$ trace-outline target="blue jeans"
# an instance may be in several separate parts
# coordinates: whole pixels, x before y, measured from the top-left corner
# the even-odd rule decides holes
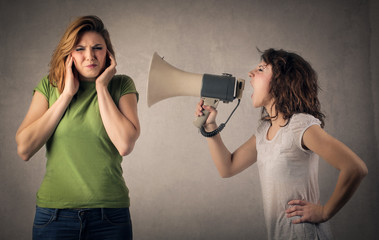
[[[132,227],[129,208],[99,208],[77,209],[61,209],[41,208],[37,206],[33,227],[33,240],[56,240],[60,239],[69,240],[122,240],[132,240]]]

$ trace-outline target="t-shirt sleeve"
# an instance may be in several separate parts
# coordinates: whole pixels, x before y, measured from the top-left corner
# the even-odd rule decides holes
[[[33,94],[37,91],[44,95],[47,100],[49,100],[50,94],[50,90],[51,86],[49,81],[47,77],[47,76],[43,78],[34,89]]]
[[[122,76],[121,87],[121,92],[120,97],[126,94],[133,93],[135,93],[137,98],[137,102],[139,99],[139,94],[136,89],[134,82],[129,76],[124,75]]]
[[[308,151],[309,150],[303,148],[302,143],[302,139],[305,131],[311,126],[315,125],[319,125],[320,127],[321,123],[320,120],[311,115],[307,114],[296,114],[294,115],[293,115],[289,123],[293,134],[295,143],[297,147],[304,151]]]

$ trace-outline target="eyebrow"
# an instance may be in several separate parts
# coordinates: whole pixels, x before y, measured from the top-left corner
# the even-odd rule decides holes
[[[103,44],[102,44],[98,43],[100,44],[96,44],[90,47],[94,47],[103,46]],[[84,49],[85,46],[79,44],[77,45],[75,46],[77,47],[83,47]]]

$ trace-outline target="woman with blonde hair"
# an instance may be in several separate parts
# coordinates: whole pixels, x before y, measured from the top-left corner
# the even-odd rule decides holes
[[[116,75],[116,64],[115,55],[108,32],[100,18],[94,16],[85,16],[77,19],[69,25],[55,50],[51,60],[49,74],[41,80],[35,89],[32,101],[28,111],[16,134],[17,149],[19,156],[26,162],[46,143],[46,173],[37,194],[37,205],[33,228],[33,239],[132,239],[132,229],[129,208],[130,204],[128,188],[126,186],[121,165],[122,157],[131,153],[140,133],[140,128],[137,110],[138,93],[132,79],[125,75]]]

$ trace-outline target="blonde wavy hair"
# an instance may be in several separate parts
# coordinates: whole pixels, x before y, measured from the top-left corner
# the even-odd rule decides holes
[[[64,81],[66,73],[65,68],[66,59],[71,53],[77,44],[82,34],[85,32],[93,31],[98,33],[104,38],[107,48],[112,55],[115,56],[113,48],[111,42],[109,34],[102,21],[99,17],[91,15],[87,16],[83,16],[78,18],[69,25],[66,30],[55,50],[52,56],[49,66],[49,73],[48,78],[51,85],[58,88],[59,92],[62,93],[65,85],[65,81]],[[107,57],[106,67],[109,66],[109,60]]]

